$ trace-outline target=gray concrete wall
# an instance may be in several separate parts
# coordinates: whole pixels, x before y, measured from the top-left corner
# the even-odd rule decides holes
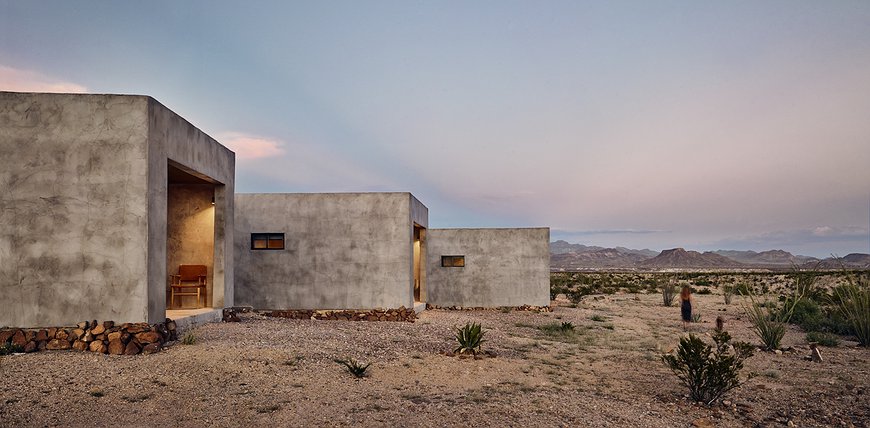
[[[336,193],[332,194],[237,194],[235,208],[235,264],[236,304],[261,309],[360,309],[410,307],[413,303],[413,264],[411,197],[409,193]],[[250,250],[250,234],[266,232],[285,233],[285,250]],[[415,215],[417,221],[427,223],[426,217],[421,203]]]
[[[145,177],[147,173],[147,98],[126,96],[40,94],[0,92],[0,325],[22,327],[71,325],[84,319],[109,319],[121,322],[145,320],[147,304],[147,191]]]
[[[210,302],[213,294],[214,266],[214,206],[211,202],[214,186],[205,184],[170,184],[168,190],[168,204],[167,265],[170,274],[177,273],[178,266],[182,264],[207,266],[208,274],[206,292],[206,302]],[[196,296],[184,296],[176,297],[175,302],[170,302],[170,290],[167,282],[166,289],[166,307],[176,306],[191,307],[202,304],[202,301],[198,302]]]
[[[234,154],[150,97],[116,95],[46,94],[0,92],[0,275],[0,325],[23,327],[70,325],[85,319],[113,320],[117,322],[161,321],[165,318],[167,273],[167,171],[169,159],[215,184],[214,237],[213,306],[232,305],[233,278],[232,249],[233,190],[234,182]]]
[[[155,322],[164,319],[166,306],[166,286],[171,269],[167,269],[167,187],[168,161],[191,174],[215,184],[214,228],[213,285],[209,305],[216,308],[232,306],[234,289],[232,242],[233,228],[235,157],[234,153],[152,98],[148,98],[148,213],[148,321]]]
[[[427,303],[442,306],[487,307],[532,305],[537,306],[549,306],[549,228],[524,228],[520,229],[428,229],[427,281],[428,291]],[[465,255],[465,267],[441,267],[441,255]]]

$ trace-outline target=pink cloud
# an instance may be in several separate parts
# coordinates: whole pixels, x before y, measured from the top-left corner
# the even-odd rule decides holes
[[[36,71],[20,69],[0,65],[0,90],[19,92],[42,92],[65,93],[82,93],[87,92],[87,88],[82,85],[64,81],[48,76]]]
[[[255,136],[248,135],[241,133],[230,132],[218,135],[218,141],[235,152],[237,159],[246,160],[265,158],[282,155],[285,151],[283,147],[284,143],[278,140]]]

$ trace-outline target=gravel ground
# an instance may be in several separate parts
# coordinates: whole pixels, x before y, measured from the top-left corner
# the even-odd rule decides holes
[[[746,372],[756,376],[727,395],[724,402],[709,407],[693,404],[677,380],[662,363],[658,355],[674,348],[683,332],[678,307],[662,307],[658,294],[591,296],[574,309],[563,302],[551,313],[426,310],[415,323],[321,321],[274,319],[244,313],[241,323],[211,324],[194,329],[195,345],[176,344],[155,355],[115,356],[59,351],[0,357],[0,426],[434,426],[631,426],[662,427],[693,426],[867,426],[870,415],[870,351],[847,341],[836,348],[822,348],[824,363],[813,363],[802,358],[810,353],[802,332],[790,329],[782,345],[796,350],[780,354],[759,352],[747,362]],[[722,314],[734,338],[756,343],[736,303],[725,307],[721,296],[695,296],[704,322],[690,327],[697,335],[712,330],[715,317]],[[468,321],[481,322],[487,332],[484,348],[498,353],[496,358],[460,359],[441,354],[453,348],[452,328]],[[333,360],[351,358],[372,363],[368,378],[355,379]],[[578,333],[569,337],[547,335],[537,326],[572,321]]]

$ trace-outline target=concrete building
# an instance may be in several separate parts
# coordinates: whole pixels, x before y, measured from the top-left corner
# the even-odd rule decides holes
[[[146,96],[18,93],[0,92],[0,309],[0,326],[34,327],[73,324],[85,319],[113,320],[117,322],[158,322],[166,318],[168,278],[183,263],[208,265],[207,307],[233,306],[232,228],[235,154],[156,101]]]
[[[428,297],[427,303],[443,307],[456,306],[468,307],[529,306],[549,306],[549,228],[488,229],[430,229],[427,235],[428,255],[427,259]]]
[[[412,307],[426,298],[425,241],[429,210],[410,193],[344,193],[322,194],[236,194],[235,228],[236,304],[261,309],[362,309]]]
[[[0,326],[21,327],[68,326],[87,319],[156,323],[176,314],[170,309],[198,304],[191,295],[170,302],[170,277],[183,265],[206,265],[205,307],[215,309],[238,305],[264,309],[422,309],[426,302],[441,306],[489,307],[549,304],[549,229],[428,229],[428,208],[409,193],[261,194],[234,194],[235,154],[149,96],[18,93],[0,91]]]

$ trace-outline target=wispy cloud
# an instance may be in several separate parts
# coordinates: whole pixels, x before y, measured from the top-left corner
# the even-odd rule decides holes
[[[239,184],[237,188],[242,191],[357,191],[398,190],[392,181],[358,163],[340,151],[302,137],[282,138],[234,132],[216,133],[218,141],[235,151],[239,164]]]
[[[218,140],[224,145],[235,152],[238,160],[249,160],[279,156],[285,153],[284,147],[284,143],[279,140],[235,132],[226,132],[217,135]]]
[[[29,70],[21,69],[0,65],[0,90],[19,92],[42,92],[65,93],[83,93],[88,91],[87,87],[74,83],[55,78],[33,70]]]

